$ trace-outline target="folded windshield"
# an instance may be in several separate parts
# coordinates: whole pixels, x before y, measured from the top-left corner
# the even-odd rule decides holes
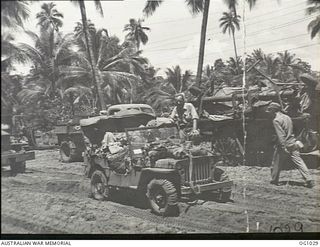
[[[178,131],[176,127],[169,127],[165,128],[151,128],[145,129],[147,128],[131,130],[127,131],[129,141],[133,144],[140,144],[142,145],[148,143],[165,141],[179,138],[178,133]]]

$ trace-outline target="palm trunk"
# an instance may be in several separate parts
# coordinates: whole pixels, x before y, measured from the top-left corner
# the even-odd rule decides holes
[[[238,59],[237,50],[235,39],[234,32],[233,30],[232,34],[233,40],[234,51],[235,53],[235,58],[237,69],[238,75],[240,73],[239,64],[237,57]]]
[[[56,72],[55,60],[54,53],[54,29],[52,29],[52,32],[50,34],[50,52],[52,69],[53,69],[51,85],[51,93],[48,94],[54,99],[55,94],[55,90]]]
[[[199,52],[199,56],[197,72],[196,81],[196,82],[199,86],[201,82],[202,71],[204,56],[205,43],[206,35],[207,24],[209,8],[210,0],[205,0],[204,7],[202,23],[201,31],[201,35]]]
[[[181,93],[183,89],[183,85],[184,87],[182,80],[180,83],[179,91],[177,92]]]
[[[102,79],[97,68],[94,57],[92,42],[90,38],[87,21],[85,4],[83,0],[79,1],[79,2],[82,20],[84,34],[87,46],[87,50],[89,58],[89,60],[92,72],[94,82],[96,86],[99,101],[101,110],[106,110],[106,107],[103,96],[102,89],[101,90]]]

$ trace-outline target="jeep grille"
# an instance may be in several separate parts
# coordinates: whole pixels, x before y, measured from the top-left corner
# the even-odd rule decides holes
[[[213,168],[212,164],[212,160],[210,156],[205,156],[207,157],[194,157],[192,161],[193,161],[193,166],[191,180],[192,181],[196,184],[204,184],[208,183],[212,181],[212,168]],[[190,181],[190,163],[189,165],[184,167],[184,177],[185,185],[189,185]]]

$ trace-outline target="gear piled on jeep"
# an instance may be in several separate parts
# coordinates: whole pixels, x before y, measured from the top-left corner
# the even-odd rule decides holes
[[[209,151],[205,147],[192,145],[191,142],[183,143],[176,143],[169,138],[165,140],[157,140],[147,143],[142,147],[140,151],[144,156],[131,161],[137,165],[138,162],[140,166],[145,167],[156,167],[161,163],[161,159],[166,161],[169,159],[176,160],[180,160],[187,159],[191,156],[203,156],[208,155]],[[92,157],[93,155],[105,160],[109,168],[118,172],[119,173],[124,173],[130,168],[126,166],[131,162],[129,151],[129,147],[125,137],[119,133],[115,134],[116,138],[115,141],[108,146],[100,145],[102,146],[93,145],[89,145],[87,150],[88,154]],[[138,138],[138,134],[133,136],[132,141]],[[169,164],[174,164],[169,162],[168,164],[168,168],[175,168]],[[138,149],[134,151],[136,153]],[[160,160],[160,162],[156,163]]]

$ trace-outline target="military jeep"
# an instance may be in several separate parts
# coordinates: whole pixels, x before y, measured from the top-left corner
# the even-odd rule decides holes
[[[102,200],[109,199],[111,190],[128,189],[134,190],[142,195],[149,203],[151,210],[155,213],[161,215],[169,215],[173,212],[177,212],[178,207],[178,202],[184,200],[192,200],[199,197],[214,197],[218,196],[220,200],[225,201],[230,199],[232,183],[220,168],[216,167],[216,159],[214,155],[209,154],[205,154],[201,148],[194,148],[190,142],[182,143],[179,137],[177,126],[170,125],[159,127],[148,127],[120,128],[135,122],[127,118],[124,124],[123,118],[116,118],[112,117],[106,117],[91,125],[87,120],[81,123],[84,134],[91,143],[87,148],[85,155],[86,169],[86,176],[91,179],[91,191],[93,199]],[[126,141],[121,150],[119,155],[110,153],[110,149],[106,151],[100,148],[97,142],[101,141],[103,131],[113,132],[116,136],[122,133],[122,137],[125,136]]]

